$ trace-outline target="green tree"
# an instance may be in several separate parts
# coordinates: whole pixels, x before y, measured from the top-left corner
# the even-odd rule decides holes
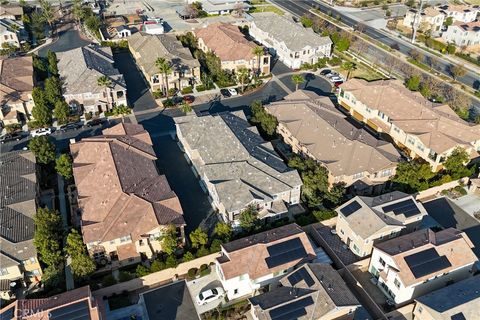
[[[72,162],[71,157],[67,154],[61,154],[56,160],[56,164],[55,168],[58,174],[59,174],[68,180],[72,178],[73,177]]]
[[[447,17],[444,22],[444,26],[447,27],[452,25],[454,21],[453,17]]]
[[[222,241],[219,239],[214,239],[211,244],[210,249],[210,253],[215,253],[221,251],[221,247]]]
[[[216,236],[217,234],[217,236],[225,241],[229,241],[231,237],[233,232],[232,227],[227,223],[223,222],[219,222],[215,225],[214,232]]]
[[[409,90],[414,91],[418,91],[420,87],[420,80],[421,82],[420,76],[416,75],[414,75],[409,78],[408,78],[406,82],[406,86]]]
[[[40,0],[41,14],[43,21],[47,23],[51,31],[53,32],[54,23],[56,19],[55,16],[54,10],[50,2],[46,0]]]
[[[93,259],[89,256],[81,235],[73,228],[66,238],[66,244],[64,249],[66,254],[68,254],[71,258],[71,262],[70,267],[72,272],[75,277],[79,278],[83,278],[93,273],[96,269],[96,265]]]
[[[427,189],[429,188],[430,180],[435,177],[435,173],[432,172],[429,164],[415,160],[412,161],[399,163],[396,170],[396,174],[392,181],[395,182],[399,189],[406,192],[411,193]]]
[[[334,210],[324,209],[319,209],[321,210],[317,210],[313,211],[313,214],[318,221],[322,221],[330,219],[338,215],[336,213]]]
[[[169,225],[162,236],[160,238],[161,243],[162,251],[170,255],[174,253],[178,247],[178,239],[176,233],[176,229],[175,225]]]
[[[47,53],[48,65],[48,70],[50,74],[55,76],[58,75],[57,57],[55,52],[54,52],[49,49]]]
[[[111,79],[108,76],[104,75],[102,76],[100,76],[97,80],[97,85],[100,87],[104,88],[106,94],[108,107],[110,110],[112,105],[110,97],[110,90],[112,83]]]
[[[62,238],[63,232],[62,219],[58,212],[47,208],[39,208],[34,216],[35,229],[34,238],[34,244],[43,262],[49,266],[59,266],[63,261],[63,257],[61,249]]]
[[[63,100],[57,100],[55,104],[55,107],[53,111],[53,115],[56,119],[59,125],[60,124],[64,124],[68,122],[68,119],[70,112],[68,104]]]
[[[248,82],[249,78],[249,72],[247,68],[243,67],[242,67],[237,70],[237,74],[236,75],[238,80],[241,85],[241,89],[242,93],[244,92],[246,83]]]
[[[456,50],[456,46],[454,44],[450,43],[449,43],[446,48],[446,49],[449,55],[450,54],[455,54]]]
[[[82,0],[73,0],[72,13],[77,23],[81,23],[80,22],[85,16],[85,11],[82,4]]]
[[[305,79],[304,78],[301,74],[293,74],[291,78],[292,82],[296,85],[295,90],[298,90],[300,84],[304,83]]]
[[[193,109],[190,104],[184,101],[184,102],[181,103],[180,108],[185,114],[187,114],[193,111]]]
[[[346,80],[348,80],[350,79],[350,75],[352,71],[356,69],[356,64],[354,62],[346,61],[348,62],[343,63],[341,67],[343,70],[347,71],[347,75]]]
[[[460,77],[466,76],[467,70],[463,65],[459,64],[453,64],[449,66],[449,72],[454,80],[456,80]]]
[[[313,20],[309,17],[305,15],[300,18],[300,21],[305,28],[312,28],[314,23],[313,24]]]
[[[42,279],[42,283],[44,284],[47,289],[52,289],[60,287],[64,281],[65,278],[63,270],[61,266],[55,265],[50,265],[43,269]]]
[[[241,212],[239,220],[240,226],[241,228],[245,230],[250,231],[254,228],[258,220],[258,212],[256,208],[252,206],[250,206]]]
[[[165,262],[158,260],[156,260],[152,262],[150,269],[151,272],[157,272],[165,269],[166,267]]]
[[[198,248],[207,244],[208,242],[208,237],[207,233],[201,228],[199,227],[194,230],[194,231],[190,233],[189,237],[193,248]]]
[[[182,261],[185,262],[191,261],[195,259],[195,257],[191,252],[187,251],[184,255]]]
[[[95,34],[97,34],[99,29],[101,26],[101,20],[96,16],[97,15],[84,13],[84,19],[86,28],[92,33]]]
[[[142,277],[146,275],[150,274],[150,270],[145,266],[141,264],[139,264],[136,269],[136,273],[137,277]]]
[[[255,100],[251,105],[251,111],[252,113],[251,122],[256,125],[260,125],[261,128],[267,135],[272,136],[275,132],[278,122],[276,118],[272,115],[267,113],[263,107],[261,101]]]
[[[166,268],[176,268],[178,264],[177,260],[174,255],[169,255],[166,260],[165,263]]]
[[[261,62],[261,58],[264,53],[264,48],[261,46],[256,46],[252,49],[252,53],[257,57],[257,74],[259,75],[261,74],[261,70],[260,66]]]
[[[33,137],[30,141],[28,145],[29,149],[33,152],[38,162],[42,164],[47,164],[55,160],[55,145],[49,140],[47,136],[39,136],[37,137]]]
[[[164,93],[166,96],[168,100],[169,97],[169,82],[168,77],[173,71],[171,62],[166,59],[162,57],[159,57],[155,62],[155,66],[157,67],[159,71],[162,75],[163,83],[163,87]]]
[[[62,99],[62,86],[60,81],[58,77],[53,76],[49,76],[45,81],[44,88],[45,97],[52,107],[58,101]]]
[[[33,87],[32,95],[35,105],[32,109],[32,114],[36,122],[41,126],[49,126],[52,122],[52,113],[48,105],[48,100],[45,93],[42,89],[38,87]]]
[[[446,172],[455,180],[459,179],[463,177],[471,175],[472,171],[465,166],[471,160],[468,154],[463,148],[457,147],[447,158],[443,164]]]
[[[48,74],[48,68],[47,64],[43,58],[33,53],[32,58],[32,62],[35,75],[38,80],[42,80],[46,78]]]

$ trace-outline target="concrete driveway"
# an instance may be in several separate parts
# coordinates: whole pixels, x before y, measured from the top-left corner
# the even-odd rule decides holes
[[[199,293],[206,290],[211,289],[218,287],[222,287],[220,280],[217,274],[212,267],[212,271],[209,275],[187,282],[187,287],[188,287],[196,308],[198,314],[202,314],[210,310],[214,309],[221,303],[226,300],[223,298],[212,301],[204,305],[198,305],[196,302],[196,298]]]

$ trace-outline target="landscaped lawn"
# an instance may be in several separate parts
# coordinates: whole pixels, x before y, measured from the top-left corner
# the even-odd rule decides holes
[[[350,75],[350,78],[359,78],[364,79],[368,81],[372,81],[384,79],[382,75],[375,71],[369,68],[362,66],[364,65],[357,64],[357,69],[353,70]],[[343,70],[339,70],[341,74],[345,77],[346,77],[347,73],[347,71]]]
[[[249,13],[268,12],[273,12],[279,15],[284,15],[284,11],[283,11],[277,7],[272,5],[259,5],[261,6],[251,7],[251,10],[250,8]]]
[[[466,0],[464,1],[472,5],[480,5],[480,0]]]

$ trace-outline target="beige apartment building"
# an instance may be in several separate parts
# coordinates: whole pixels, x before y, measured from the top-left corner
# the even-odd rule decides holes
[[[399,236],[402,233],[409,233],[414,231],[420,227],[423,217],[428,214],[422,204],[416,201],[413,196],[400,192],[396,191],[375,197],[370,197],[358,196],[337,208],[336,211],[338,215],[336,226],[336,230],[337,234],[350,250],[360,257],[364,257],[370,255],[374,244],[380,242]]]
[[[201,83],[200,72],[200,63],[191,54],[188,48],[183,47],[181,43],[177,40],[175,35],[169,35],[165,34],[159,35],[149,35],[137,32],[128,39],[129,47],[130,51],[135,59],[137,64],[148,82],[152,91],[166,91],[168,81],[168,88],[174,88],[181,90],[186,87],[193,86]],[[165,58],[172,66],[172,71],[165,80],[163,76],[156,65],[157,58]]]
[[[360,129],[349,122],[344,114],[337,110],[328,97],[321,97],[310,91],[299,90],[285,97],[282,101],[275,102],[265,107],[266,111],[276,117],[278,121],[277,131],[283,138],[284,142],[292,147],[293,152],[311,157],[327,168],[329,173],[328,179],[331,186],[342,181],[357,194],[364,194],[379,193],[385,189],[385,185],[396,172],[396,167],[400,158],[400,154],[392,144],[378,139],[364,129]]]
[[[183,242],[185,221],[180,203],[174,191],[172,191],[165,176],[159,175],[155,163],[156,158],[150,137],[141,125],[122,123],[102,131],[103,135],[84,139],[69,146],[73,157],[73,172],[78,194],[78,205],[81,215],[81,228],[84,241],[91,256],[101,263],[111,262],[113,266],[124,265],[153,257],[162,250],[160,237],[168,226],[176,225],[179,242]]]
[[[271,56],[264,47],[264,53],[259,57],[252,52],[257,46],[254,42],[247,39],[244,34],[240,31],[238,26],[219,22],[194,30],[194,33],[198,40],[198,48],[204,52],[213,52],[220,60],[222,70],[227,70],[234,73],[241,68],[246,68],[254,72],[260,69],[260,74],[265,75],[270,74],[270,62]]]
[[[32,110],[34,106],[34,102],[32,96],[32,92],[34,84],[32,57],[28,56],[14,58],[0,59],[0,120],[5,125],[14,124],[32,119]]]
[[[384,134],[390,137],[398,147],[404,151],[410,158],[421,158],[430,164],[434,171],[440,170],[443,163],[455,148],[462,148],[470,155],[471,159],[478,158],[480,149],[480,125],[473,125],[463,120],[447,105],[436,105],[423,98],[420,93],[410,91],[398,80],[383,80],[370,82],[360,79],[351,79],[340,86],[340,91],[338,95],[338,100],[341,106],[347,110],[355,119],[366,124],[380,134]]]

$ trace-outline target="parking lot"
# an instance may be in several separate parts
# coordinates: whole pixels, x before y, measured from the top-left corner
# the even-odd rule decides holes
[[[212,266],[212,271],[209,275],[187,282],[187,287],[188,287],[196,308],[198,314],[202,314],[210,310],[214,309],[222,302],[224,302],[224,298],[212,301],[204,305],[198,305],[196,302],[196,298],[198,294],[205,290],[212,289],[218,287],[222,287],[219,277]]]

